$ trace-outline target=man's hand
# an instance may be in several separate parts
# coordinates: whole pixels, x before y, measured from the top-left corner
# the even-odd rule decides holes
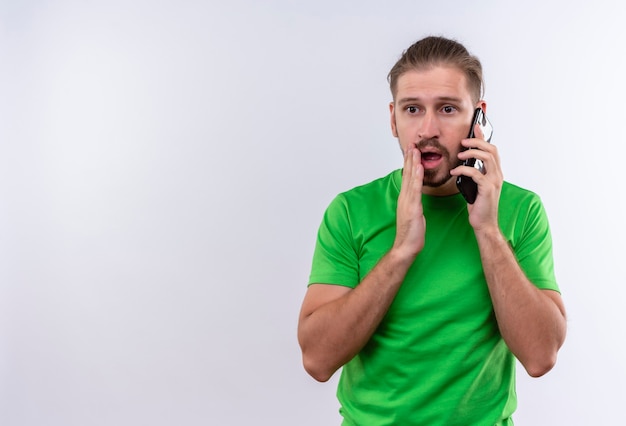
[[[422,190],[424,173],[424,169],[421,163],[421,152],[414,146],[410,146],[405,153],[404,164],[402,175],[402,185],[398,200],[397,211],[397,226],[395,242],[392,249],[396,251],[402,256],[412,259],[423,249],[425,241],[425,218],[423,214],[422,199]]]
[[[485,171],[484,175],[472,167],[460,166],[450,171],[453,176],[464,175],[471,177],[478,184],[478,195],[474,204],[468,206],[470,224],[474,229],[480,252],[484,272],[501,335],[513,353],[532,377],[538,377],[550,370],[556,361],[557,353],[565,338],[566,330],[565,309],[560,295],[555,291],[539,289],[529,281],[517,262],[514,254],[500,230],[498,222],[498,206],[503,181],[503,177],[497,148],[483,140],[483,135],[478,125],[475,129],[476,138],[463,140],[462,145],[471,149],[459,153],[459,159],[476,158],[483,162]]]
[[[326,381],[343,365],[359,353],[375,332],[394,299],[418,253],[423,249],[425,241],[425,221],[421,200],[424,170],[421,161],[421,152],[413,145],[406,151],[405,156],[401,190],[398,198],[396,238],[392,248],[375,266],[354,289],[339,285],[319,284],[310,285],[302,305],[298,328],[298,337],[302,352],[305,369],[315,378],[320,381]]]
[[[469,148],[475,148],[463,151],[458,154],[458,158],[462,161],[471,158],[475,158],[483,162],[485,174],[473,167],[465,166],[459,166],[449,172],[453,176],[464,175],[472,178],[478,187],[478,194],[475,203],[468,206],[470,223],[475,231],[499,231],[498,220],[498,206],[503,180],[503,175],[497,148],[483,139],[484,135],[479,125],[475,125],[475,138],[462,140],[462,146]]]

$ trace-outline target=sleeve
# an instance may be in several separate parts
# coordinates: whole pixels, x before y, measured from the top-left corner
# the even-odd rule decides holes
[[[554,270],[553,249],[552,239],[547,214],[539,197],[536,194],[532,199],[528,207],[520,237],[513,248],[520,266],[528,278],[537,288],[553,290],[560,292],[556,279]]]
[[[345,197],[339,195],[331,202],[326,211],[318,231],[309,280],[309,285],[317,283],[341,285],[353,288],[359,283],[359,267],[358,256],[354,241],[348,207]]]

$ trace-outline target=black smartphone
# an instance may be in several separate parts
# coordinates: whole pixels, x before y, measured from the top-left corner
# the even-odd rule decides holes
[[[493,134],[493,129],[491,124],[481,108],[476,108],[474,112],[471,126],[469,131],[468,138],[475,138],[474,131],[475,125],[478,124],[483,133],[485,141],[490,142]],[[462,175],[457,177],[456,184],[459,190],[465,199],[469,204],[473,204],[476,199],[478,190],[477,185],[470,177]],[[483,163],[480,159],[470,158],[463,161],[462,165],[476,168],[478,170],[482,173],[484,173],[484,168]]]

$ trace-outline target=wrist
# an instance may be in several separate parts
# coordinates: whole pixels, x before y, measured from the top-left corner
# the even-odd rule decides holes
[[[481,245],[485,243],[494,244],[508,244],[503,234],[498,226],[492,226],[488,227],[484,227],[479,229],[475,229],[475,234],[478,244]]]
[[[386,256],[390,264],[395,268],[404,269],[408,269],[412,264],[419,253],[420,250],[410,249],[405,248],[394,245],[389,251]]]

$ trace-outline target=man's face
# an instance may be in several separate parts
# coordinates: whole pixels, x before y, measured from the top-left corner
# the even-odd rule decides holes
[[[460,163],[457,156],[461,149],[460,141],[468,136],[474,108],[478,106],[486,107],[484,101],[475,106],[468,89],[466,78],[462,71],[454,67],[444,67],[439,66],[419,71],[414,70],[406,72],[398,78],[395,100],[390,105],[392,133],[397,138],[404,154],[409,146],[414,145],[421,151],[421,159],[424,170],[424,183],[423,192],[432,195],[448,195],[459,192],[449,172]]]

